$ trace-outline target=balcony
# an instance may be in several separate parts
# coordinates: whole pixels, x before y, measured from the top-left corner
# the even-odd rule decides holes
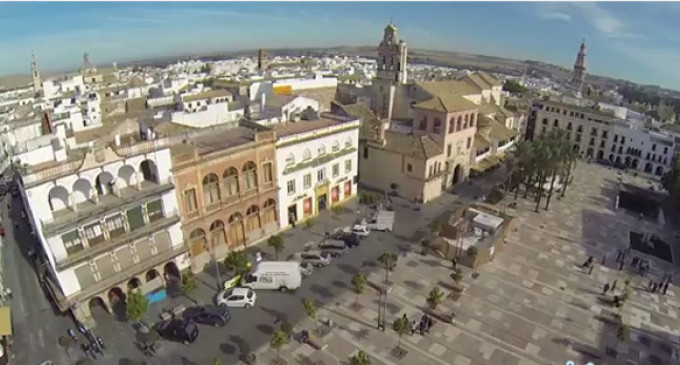
[[[287,166],[283,172],[284,176],[285,175],[308,168],[312,167],[316,167],[320,165],[325,164],[337,158],[351,154],[356,152],[358,148],[352,147],[347,147],[337,152],[327,153],[312,159],[303,161],[299,163],[292,166]]]
[[[49,290],[52,294],[58,306],[62,311],[66,311],[73,304],[87,300],[93,296],[133,277],[187,252],[188,252],[188,244],[182,244],[173,248],[161,252],[135,264],[82,290],[69,298],[64,297],[62,290],[50,275],[46,275],[45,278]]]
[[[66,231],[80,226],[95,219],[100,218],[115,211],[124,210],[137,206],[145,200],[158,196],[173,189],[174,185],[169,178],[159,184],[148,181],[141,182],[140,189],[129,187],[123,188],[118,191],[117,195],[113,194],[102,195],[98,197],[98,202],[96,203],[90,200],[77,204],[75,208],[68,208],[53,212],[53,220],[42,220],[43,233],[46,237]]]
[[[155,232],[166,228],[180,221],[179,213],[175,210],[166,217],[160,218],[143,226],[133,231],[127,232],[119,236],[87,248],[74,254],[70,254],[64,259],[56,263],[56,270],[62,270],[66,268],[92,259],[104,253],[108,252],[124,245],[129,244],[140,238],[151,235]]]

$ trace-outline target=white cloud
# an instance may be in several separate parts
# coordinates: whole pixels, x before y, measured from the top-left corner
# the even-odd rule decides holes
[[[542,19],[547,20],[559,20],[568,22],[572,20],[572,16],[569,14],[564,12],[553,10],[547,10],[539,12],[538,16]]]

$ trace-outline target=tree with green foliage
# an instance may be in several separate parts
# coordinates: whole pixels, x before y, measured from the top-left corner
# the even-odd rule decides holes
[[[393,323],[392,329],[398,334],[398,344],[397,349],[401,351],[401,344],[402,336],[406,333],[411,329],[409,321],[407,317],[398,317]]]
[[[355,301],[354,304],[358,302],[359,295],[363,293],[367,284],[367,280],[366,276],[363,272],[359,272],[352,278],[351,282],[351,286],[352,290],[356,295]]]
[[[507,79],[509,80],[506,80],[503,86],[503,90],[511,93],[512,94],[519,94],[524,92],[528,89],[527,88],[516,81],[511,79]]]
[[[283,238],[279,235],[273,235],[268,238],[267,243],[268,246],[273,248],[275,253],[275,260],[279,261],[278,260],[279,254],[283,251],[284,247],[284,243]]]
[[[227,269],[231,271],[237,275],[241,275],[245,274],[248,270],[249,266],[249,261],[245,252],[243,251],[231,251],[226,258],[224,263]]]
[[[196,303],[194,299],[190,297],[190,294],[196,290],[198,286],[196,279],[192,272],[189,271],[182,275],[182,281],[181,288],[182,294],[193,302]]]
[[[436,309],[438,305],[442,302],[444,294],[438,287],[434,287],[429,293],[427,298],[427,302],[431,309]]]
[[[453,275],[453,280],[457,283],[459,283],[463,278],[463,273],[461,269],[460,268],[456,268]]]
[[[396,266],[396,263],[398,258],[396,254],[390,252],[384,253],[378,258],[378,261],[381,265],[385,271],[385,283],[389,283],[389,272],[393,271]]]
[[[371,365],[371,361],[369,356],[363,351],[359,350],[356,354],[351,357],[350,364],[353,365]]]
[[[314,301],[308,298],[303,298],[302,301],[303,306],[309,318],[313,320],[316,325],[318,325],[317,320],[317,309],[316,305]]]
[[[143,295],[139,289],[135,289],[130,291],[127,297],[126,304],[126,316],[128,320],[139,321],[148,312],[149,306],[149,302],[147,298]]]
[[[289,341],[289,335],[284,332],[280,330],[276,330],[272,335],[270,342],[270,347],[276,351],[277,355],[277,359],[280,363],[282,359],[280,355],[280,351],[283,346]]]
[[[291,337],[293,331],[293,327],[289,322],[283,321],[280,326],[280,330],[285,333],[290,337]]]
[[[223,361],[219,358],[215,358],[213,361],[213,365],[224,365]]]

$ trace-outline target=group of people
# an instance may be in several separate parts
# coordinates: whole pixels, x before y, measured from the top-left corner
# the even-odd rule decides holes
[[[411,336],[418,332],[422,335],[429,332],[434,324],[434,322],[432,318],[426,314],[423,314],[420,319],[420,321],[413,320],[411,324]],[[406,314],[404,314],[403,317],[408,322],[408,318]]]
[[[651,279],[650,280],[648,286],[648,290],[652,293],[660,292],[663,295],[665,295],[670,285],[671,279],[671,275],[669,274],[664,274],[663,278],[660,281],[656,282]]]
[[[593,256],[589,256],[587,260],[581,265],[581,268],[588,268],[589,271],[588,272],[589,275],[593,273],[592,272],[595,266],[594,259],[594,257]]]
[[[644,277],[645,277],[647,273],[648,273],[650,268],[649,266],[649,262],[646,260],[640,259],[636,257],[631,261],[631,267],[635,270],[636,270],[638,274]]]

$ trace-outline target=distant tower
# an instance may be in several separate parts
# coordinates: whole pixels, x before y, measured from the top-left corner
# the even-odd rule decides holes
[[[81,68],[81,71],[85,73],[90,73],[97,70],[96,69],[95,67],[92,63],[90,59],[90,56],[88,52],[83,53],[83,64]]]
[[[586,59],[586,50],[585,39],[583,39],[573,68],[571,83],[575,88],[577,92],[581,93],[584,83],[585,79],[586,67],[585,63]]]
[[[257,55],[257,63],[258,71],[262,72],[263,70],[264,72],[265,64],[265,53],[263,49],[259,49]]]
[[[31,65],[31,71],[33,87],[34,91],[36,94],[42,92],[42,83],[40,75],[40,73],[35,55],[36,54],[32,52]]]
[[[406,42],[402,40],[398,40],[397,33],[397,29],[391,22],[385,27],[382,41],[378,48],[378,62],[377,75],[372,84],[373,91],[372,94],[371,106],[374,112],[382,118],[391,119],[393,109],[396,90],[398,86],[403,85],[407,83],[407,49]]]

